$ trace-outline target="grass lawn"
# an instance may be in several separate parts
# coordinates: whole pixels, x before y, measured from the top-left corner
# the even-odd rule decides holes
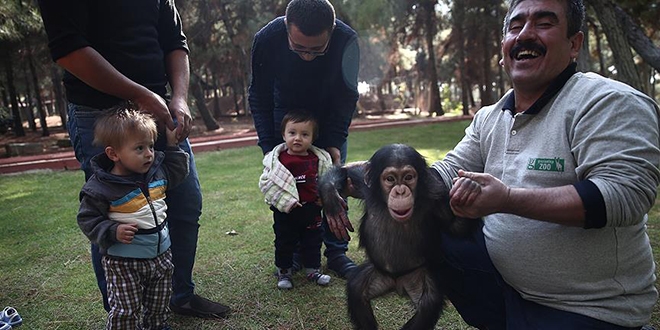
[[[204,204],[194,276],[198,294],[232,305],[234,312],[227,320],[203,320],[173,315],[171,325],[176,329],[351,329],[346,312],[344,291],[345,281],[334,277],[329,287],[322,287],[306,282],[301,274],[294,277],[295,288],[290,291],[278,291],[273,274],[274,267],[272,218],[256,183],[261,172],[261,150],[256,146],[197,154],[196,158],[204,197]],[[105,315],[90,263],[89,244],[74,220],[78,209],[78,194],[83,182],[83,174],[79,171],[63,172],[39,172],[0,176],[0,284],[0,308],[13,305],[24,318],[22,329],[101,329],[104,325]],[[349,161],[366,159],[381,145],[397,142],[406,143],[418,149],[430,162],[441,158],[459,141],[468,122],[461,121],[409,127],[350,133],[349,142]],[[391,295],[374,301],[374,309],[382,329],[397,329],[411,316],[412,309],[405,299]],[[651,212],[648,231],[656,254],[660,241],[660,208],[656,205]],[[470,329],[450,307],[437,325],[439,329]],[[363,252],[357,249],[357,238],[354,234],[348,254],[357,261],[363,260]],[[359,206],[351,200],[351,219],[358,219]],[[660,311],[655,308],[652,325],[660,324]],[[233,229],[238,235],[227,235]]]

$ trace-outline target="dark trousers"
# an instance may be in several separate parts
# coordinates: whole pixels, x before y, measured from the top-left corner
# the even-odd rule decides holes
[[[275,244],[275,265],[279,268],[291,268],[293,263],[293,255],[296,250],[300,255],[300,261],[305,268],[320,268],[320,260],[321,256],[320,252],[322,241],[321,214],[319,206],[312,203],[308,203],[300,207],[295,208],[288,214],[279,211],[272,207],[274,221],[273,228],[275,235],[274,246]]]
[[[608,323],[582,315],[570,312],[558,310],[523,299],[518,292],[505,282],[492,263],[486,249],[484,237],[480,227],[471,239],[460,239],[443,234],[441,241],[441,246],[447,262],[443,266],[445,288],[449,298],[466,323],[480,329],[490,329],[525,330],[529,329],[550,330],[560,329],[565,330],[580,330],[584,329],[601,330],[617,330],[640,329],[640,327],[628,328]]]

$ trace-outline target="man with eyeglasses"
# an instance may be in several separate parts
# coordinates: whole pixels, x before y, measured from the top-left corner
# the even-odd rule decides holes
[[[249,102],[261,149],[265,155],[283,141],[280,132],[281,121],[288,110],[305,109],[315,115],[319,123],[319,136],[314,144],[330,153],[334,164],[343,164],[346,158],[348,129],[358,100],[357,81],[359,62],[359,50],[356,32],[336,17],[332,4],[326,0],[292,0],[287,6],[285,16],[276,18],[255,34],[252,49],[252,79],[249,91]],[[324,220],[324,242],[328,268],[345,278],[357,267],[346,255],[348,242],[334,237]]]

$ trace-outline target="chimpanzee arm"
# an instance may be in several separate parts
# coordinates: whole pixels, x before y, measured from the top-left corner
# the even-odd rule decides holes
[[[349,197],[347,196],[363,199],[363,191],[366,186],[364,182],[364,175],[366,167],[366,162],[352,163],[342,167],[334,167],[319,179],[318,189],[323,205],[324,212],[331,230],[337,238],[349,240],[348,231],[353,232],[354,230],[346,212],[347,206],[346,202],[342,196]]]
[[[432,209],[433,217],[438,223],[440,230],[459,237],[469,237],[474,231],[479,229],[481,220],[461,217],[456,216],[452,211],[450,204],[449,188],[434,169],[430,169],[429,182],[429,195],[434,202],[435,207]]]
[[[344,198],[351,197],[363,199],[363,192],[366,186],[364,182],[365,171],[367,162],[360,162],[358,163],[351,163],[341,167],[335,166],[319,179],[318,189],[326,214],[336,214],[345,210],[345,203]]]

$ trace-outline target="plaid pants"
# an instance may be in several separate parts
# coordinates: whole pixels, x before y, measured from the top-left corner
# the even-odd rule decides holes
[[[173,267],[171,250],[169,250],[153,259],[130,259],[114,258],[110,256],[103,256],[102,261],[106,276],[108,295],[108,300],[110,307],[106,324],[106,329],[168,329],[167,322],[169,314],[169,303],[171,295]]]

